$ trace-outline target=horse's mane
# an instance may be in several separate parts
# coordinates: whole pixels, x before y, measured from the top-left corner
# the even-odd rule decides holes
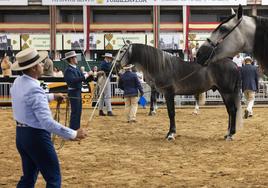
[[[142,44],[131,44],[132,46],[132,53],[130,61],[133,62],[142,62],[148,66],[146,68],[150,69],[150,72],[154,72],[157,73],[164,70],[167,71],[182,71],[177,69],[181,69],[183,65],[181,64],[187,64],[187,66],[191,66],[190,64],[196,64],[191,67],[199,67],[199,65],[195,63],[189,63],[184,61],[179,57],[173,56],[173,55],[169,53],[150,46]],[[184,75],[183,73],[180,74]]]
[[[254,20],[255,18],[256,28],[255,37],[254,41],[253,56],[263,65],[265,65],[268,60],[268,23],[268,19],[263,17],[257,16],[253,16]],[[268,69],[268,66],[266,64],[267,67]]]

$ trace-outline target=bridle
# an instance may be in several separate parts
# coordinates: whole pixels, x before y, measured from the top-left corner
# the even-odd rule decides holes
[[[221,38],[215,43],[209,38],[206,39],[208,43],[212,49],[211,53],[210,53],[209,57],[204,64],[208,64],[207,63],[215,54],[215,50],[217,49],[218,45],[222,43],[225,39],[228,36],[239,26],[242,21],[242,18],[244,17],[241,17],[233,28],[230,30]]]
[[[116,59],[116,62],[121,62],[122,60],[125,56],[129,50],[131,44],[130,43],[125,51],[125,53],[119,58],[121,59]],[[119,50],[119,54],[121,50],[121,49],[125,47],[124,46]]]

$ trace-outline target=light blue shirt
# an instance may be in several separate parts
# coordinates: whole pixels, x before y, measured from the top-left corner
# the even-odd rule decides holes
[[[47,95],[44,90],[40,86],[39,81],[27,75],[23,75],[16,78],[10,91],[12,99],[12,106],[14,118],[17,121],[23,124],[25,124],[31,127],[39,129],[43,129],[47,131],[58,135],[66,139],[73,139],[77,136],[77,131],[75,131],[62,125],[53,119],[51,111],[49,107],[49,100],[53,99],[55,95]]]

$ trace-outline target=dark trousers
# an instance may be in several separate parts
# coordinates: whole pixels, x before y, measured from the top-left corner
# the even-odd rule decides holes
[[[21,157],[22,161],[22,165],[23,175],[17,185],[17,188],[34,188],[35,183],[39,172],[40,171],[46,182],[46,188],[61,188],[61,176],[59,163],[58,158],[56,153],[52,141],[51,143],[51,138],[50,133],[46,131],[41,129],[37,129],[29,127],[16,127],[16,143],[17,149]]]
[[[68,96],[70,97],[71,111],[70,124],[70,128],[74,130],[78,130],[80,127],[81,116],[82,110],[82,104],[81,93],[81,89],[76,89],[78,90],[68,90]]]

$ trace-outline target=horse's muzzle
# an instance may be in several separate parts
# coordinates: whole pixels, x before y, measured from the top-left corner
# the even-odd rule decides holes
[[[209,64],[209,63],[212,59],[214,55],[214,51],[213,47],[209,46],[201,46],[198,51],[196,57],[196,62],[201,65],[204,66],[208,64]]]

